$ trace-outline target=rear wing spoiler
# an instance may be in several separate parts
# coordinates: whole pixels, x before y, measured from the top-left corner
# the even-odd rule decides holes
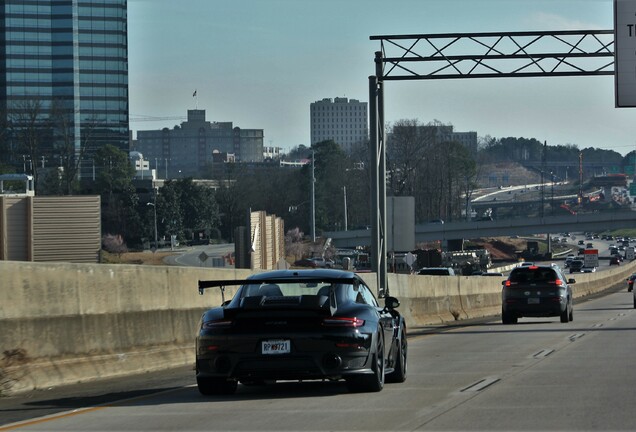
[[[260,278],[256,277],[249,279],[227,280],[198,280],[198,286],[199,294],[202,295],[207,288],[219,287],[223,293],[225,286],[233,286],[261,284],[278,284],[301,283],[309,283],[350,284],[358,285],[359,281],[358,279],[352,277],[348,278],[331,278],[327,277],[323,278],[318,277],[298,278]]]
[[[359,279],[353,277],[337,278],[323,277],[325,278],[315,277],[310,277],[304,278],[300,277],[284,278],[261,278],[256,277],[249,279],[227,280],[198,280],[198,286],[199,294],[203,295],[205,289],[216,287],[220,287],[222,298],[222,302],[225,303],[225,286],[238,286],[252,284],[252,285],[261,284],[279,284],[302,283],[313,283],[318,284],[322,283],[329,284],[346,284],[357,285],[360,283]],[[330,295],[330,307],[332,314],[336,308],[334,297]]]

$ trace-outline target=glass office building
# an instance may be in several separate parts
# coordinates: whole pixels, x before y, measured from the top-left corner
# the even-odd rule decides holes
[[[0,88],[0,110],[6,131],[0,153],[1,161],[29,170],[29,165],[23,162],[28,156],[31,160],[31,167],[62,165],[62,158],[82,159],[83,168],[79,176],[85,177],[91,164],[92,154],[103,145],[111,144],[127,152],[129,147],[127,45],[127,0],[0,0],[1,41]]]

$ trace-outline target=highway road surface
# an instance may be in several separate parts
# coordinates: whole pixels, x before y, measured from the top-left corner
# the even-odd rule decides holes
[[[386,384],[383,391],[376,393],[349,393],[342,382],[285,382],[267,386],[239,386],[237,393],[231,396],[203,397],[196,388],[191,367],[117,380],[35,392],[23,397],[0,398],[0,430],[41,431],[333,431],[512,430],[633,430],[636,424],[634,401],[636,377],[634,341],[636,337],[636,313],[631,295],[622,284],[609,294],[575,304],[574,322],[563,324],[557,318],[521,318],[518,325],[502,325],[498,318],[465,323],[461,326],[410,329],[407,382],[400,384]]]

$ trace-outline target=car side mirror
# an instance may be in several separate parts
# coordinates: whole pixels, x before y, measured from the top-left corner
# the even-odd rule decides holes
[[[386,297],[385,298],[385,308],[389,310],[395,309],[396,308],[400,306],[400,303],[398,299],[394,297],[388,296]]]
[[[568,284],[572,284],[576,283],[575,279],[571,278],[569,279],[568,280]]]

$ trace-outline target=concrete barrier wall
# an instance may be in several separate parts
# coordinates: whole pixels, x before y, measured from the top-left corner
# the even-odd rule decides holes
[[[220,290],[208,288],[202,297],[198,294],[197,281],[205,279],[243,279],[252,271],[188,267],[17,262],[0,261],[2,280],[0,287],[0,350],[3,356],[0,362],[0,392],[13,392],[141,372],[194,363],[194,340],[199,319],[204,310],[222,303]],[[389,274],[390,294],[401,299],[400,310],[410,327],[414,327],[499,314],[501,306],[501,277],[447,277]],[[598,273],[570,275],[578,280],[574,287],[575,297],[585,296],[623,282],[636,268],[635,262]],[[375,274],[361,274],[371,287],[375,288]],[[228,300],[234,293],[235,287],[228,287],[225,294]]]

